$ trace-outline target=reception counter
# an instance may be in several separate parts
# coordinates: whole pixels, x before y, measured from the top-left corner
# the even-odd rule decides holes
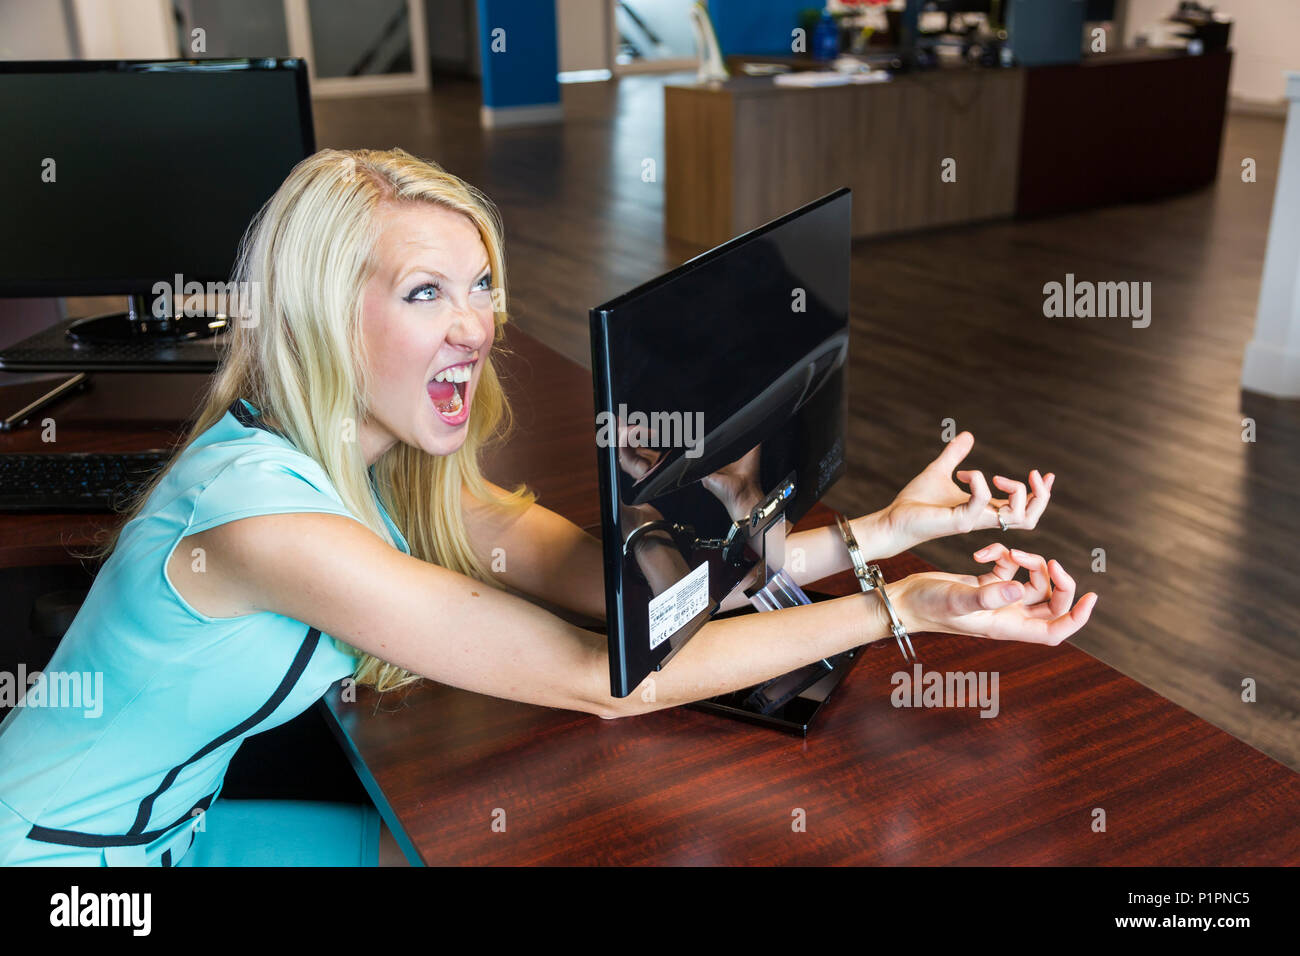
[[[1214,180],[1226,105],[1231,52],[1194,56],[1160,51],[1128,51],[1061,66],[992,69],[962,66],[897,75],[884,82],[813,87],[781,86],[774,77],[737,75],[718,83],[665,86],[666,229],[669,235],[708,247],[726,240],[844,185],[853,188],[853,235],[863,237],[1152,198],[1205,185]]]

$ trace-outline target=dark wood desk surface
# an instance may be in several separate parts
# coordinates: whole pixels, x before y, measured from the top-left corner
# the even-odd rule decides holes
[[[683,708],[617,721],[500,700],[432,683],[382,701],[364,689],[346,705],[332,689],[321,706],[366,786],[411,859],[427,863],[908,864],[1294,864],[1300,862],[1300,776],[1072,646],[1054,648],[953,637],[919,636],[915,646],[926,671],[982,671],[999,674],[999,714],[986,720],[973,708],[896,709],[890,677],[904,665],[892,641],[871,645],[805,740]],[[591,390],[587,371],[512,329],[513,355],[504,369],[519,423],[511,443],[493,453],[488,473],[501,484],[526,479],[546,504],[587,528],[597,522]],[[146,448],[180,435],[179,419],[193,410],[202,376],[99,376],[96,390],[58,407],[58,451]],[[0,515],[0,567],[69,561],[61,543],[78,543],[105,519]],[[0,436],[0,450],[48,450],[35,430]],[[886,566],[891,579],[922,567],[906,556]],[[823,592],[852,593],[847,573],[818,586]],[[1097,808],[1105,811],[1105,833],[1092,830]],[[150,412],[116,415],[132,401]],[[791,828],[802,810],[804,833]]]
[[[37,413],[36,420],[12,432],[0,432],[0,453],[127,452],[171,447],[184,437],[185,421],[193,419],[209,376],[202,374],[90,374],[88,387]],[[0,568],[70,563],[68,547],[84,548],[95,533],[113,522],[112,515],[21,515],[0,513]],[[37,393],[32,386],[0,386],[0,407],[7,413],[18,410]],[[53,442],[42,441],[42,422],[48,418],[54,420]],[[55,378],[39,391],[45,391],[59,380]]]
[[[321,705],[376,803],[411,859],[429,864],[1276,864],[1300,862],[1300,775],[1067,643],[1055,648],[945,636],[920,636],[915,647],[926,671],[985,671],[998,673],[1000,712],[983,719],[977,709],[893,707],[891,676],[905,665],[892,640],[868,648],[805,740],[683,707],[618,721],[506,701],[432,683],[382,700],[364,688],[347,704],[333,688]],[[545,504],[587,528],[598,523],[592,396],[589,372],[518,334],[518,354],[508,370],[521,428],[487,469],[497,482],[527,480]],[[883,564],[890,580],[925,567],[906,556]],[[847,572],[817,586],[828,593],[854,593],[854,579]],[[1093,832],[1096,808],[1105,810],[1105,832]],[[832,520],[824,510],[803,525]],[[806,831],[791,828],[802,809]]]

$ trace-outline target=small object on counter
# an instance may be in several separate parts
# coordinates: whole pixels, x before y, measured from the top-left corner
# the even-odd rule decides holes
[[[811,87],[857,84],[889,81],[893,75],[885,70],[872,70],[868,72],[848,73],[837,71],[804,71],[778,75],[773,78],[774,84],[782,86]]]
[[[839,27],[829,8],[825,7],[813,35],[813,58],[819,60],[833,60],[839,55],[840,49]]]
[[[745,74],[753,76],[763,76],[787,73],[791,72],[791,67],[785,64],[777,63],[747,62],[742,65],[742,70]]]

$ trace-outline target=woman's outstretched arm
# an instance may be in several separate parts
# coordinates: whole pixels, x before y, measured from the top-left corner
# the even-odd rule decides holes
[[[397,551],[356,520],[334,515],[300,513],[260,516],[233,521],[201,533],[206,555],[207,590],[218,580],[230,603],[294,618],[391,663],[440,682],[489,695],[612,718],[661,709],[748,687],[812,662],[888,636],[887,618],[876,595],[858,594],[801,607],[707,623],[664,670],[653,674],[654,693],[611,697],[605,639],[566,622],[529,601]],[[1074,583],[1063,587],[1063,570],[1034,556],[1022,562],[999,553],[995,570],[981,577],[921,573],[890,585],[891,596],[908,629],[986,634],[996,638],[1058,644],[1085,623],[1096,597],[1087,595],[1070,609]],[[1029,586],[1005,580],[1017,565],[1032,569]],[[183,594],[195,589],[182,576],[172,581]]]
[[[535,502],[522,512],[508,514],[490,504],[479,502],[465,490],[463,513],[471,545],[480,559],[507,587],[597,621],[605,620],[603,554],[600,541],[563,516]],[[489,488],[504,496],[504,489],[489,482]]]

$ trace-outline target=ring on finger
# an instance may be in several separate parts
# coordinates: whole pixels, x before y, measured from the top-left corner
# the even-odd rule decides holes
[[[1004,515],[1001,506],[998,510],[997,515],[998,520],[1001,531],[1006,532],[1010,527],[1009,521],[1007,519]]]

